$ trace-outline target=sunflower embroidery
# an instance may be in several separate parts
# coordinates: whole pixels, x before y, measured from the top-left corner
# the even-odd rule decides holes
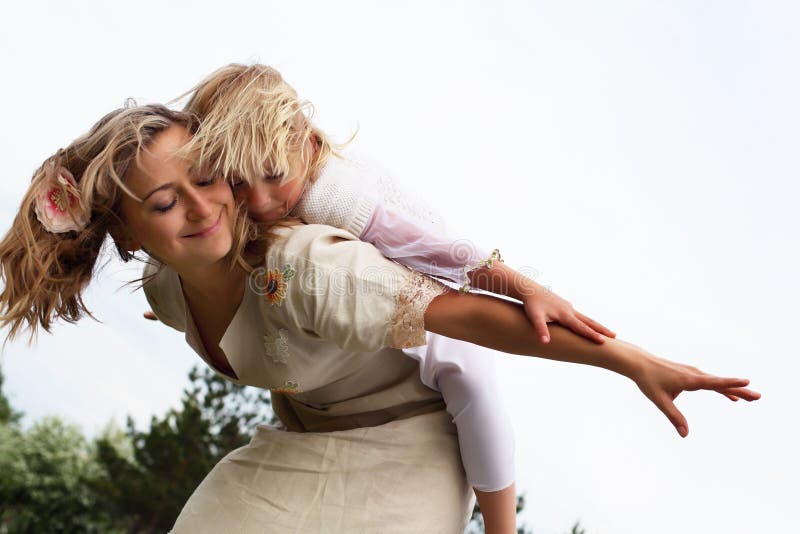
[[[270,329],[264,337],[264,347],[267,354],[270,355],[275,363],[286,363],[289,357],[288,338],[288,330],[284,329],[277,329],[279,330]]]
[[[271,388],[272,392],[284,394],[293,394],[300,393],[299,388],[299,384],[294,381],[287,380],[282,387],[276,388]]]
[[[295,274],[295,269],[287,263],[282,270],[275,269],[267,270],[263,275],[260,285],[262,289],[264,297],[269,304],[274,305],[281,305],[285,297],[288,282]]]

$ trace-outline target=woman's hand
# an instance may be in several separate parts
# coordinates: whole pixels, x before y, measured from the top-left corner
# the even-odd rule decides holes
[[[667,417],[682,437],[688,436],[688,424],[686,419],[674,403],[674,399],[684,391],[710,390],[718,392],[733,401],[741,399],[752,401],[761,398],[760,393],[745,388],[749,383],[749,379],[737,378],[725,378],[711,375],[691,366],[670,361],[653,355],[636,346],[621,341],[639,353],[635,371],[630,375],[639,388]]]
[[[521,294],[521,299],[527,316],[543,343],[548,343],[550,339],[547,323],[555,321],[579,335],[597,343],[602,344],[605,340],[605,336],[612,338],[616,337],[615,333],[599,323],[575,310],[569,302],[535,282],[529,281]]]
[[[617,338],[607,338],[603,344],[594,343],[561,325],[551,325],[552,340],[545,345],[531,327],[522,305],[485,295],[474,294],[460,295],[450,290],[433,299],[426,310],[424,320],[426,330],[507,353],[540,357],[553,360],[601,367],[632,379],[640,389],[668,418],[683,437],[688,436],[688,422],[672,402],[681,392],[704,389],[716,391],[733,401],[740,399],[750,401],[759,399],[761,394],[744,388],[750,383],[747,379],[715,377],[693,367],[659,358],[634,345]]]

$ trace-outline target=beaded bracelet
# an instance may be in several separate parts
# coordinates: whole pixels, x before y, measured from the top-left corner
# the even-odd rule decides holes
[[[485,266],[486,268],[491,269],[495,261],[504,262],[498,249],[494,249],[489,258],[481,260],[475,265],[471,267],[468,264],[463,267],[464,284],[459,289],[459,294],[465,294],[469,292],[471,288],[468,273],[471,271]]]

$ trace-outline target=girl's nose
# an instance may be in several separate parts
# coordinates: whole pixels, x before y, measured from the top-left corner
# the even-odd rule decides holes
[[[269,207],[271,200],[271,196],[267,190],[259,184],[256,184],[247,189],[247,205],[248,211],[257,213],[262,211]]]

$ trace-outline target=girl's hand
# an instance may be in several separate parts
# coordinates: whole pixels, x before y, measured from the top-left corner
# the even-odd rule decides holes
[[[531,282],[523,294],[522,299],[525,311],[537,334],[543,343],[549,343],[550,337],[547,323],[554,321],[577,334],[601,345],[605,340],[604,336],[615,338],[616,334],[601,324],[575,310],[569,302],[537,283]]]
[[[650,354],[638,347],[628,344],[639,353],[636,370],[631,376],[639,388],[666,416],[674,426],[682,438],[688,436],[688,422],[672,401],[684,391],[710,390],[718,392],[734,402],[740,399],[751,401],[761,398],[760,393],[745,388],[749,383],[749,379],[737,378],[724,378],[711,375],[691,366],[670,361]]]

